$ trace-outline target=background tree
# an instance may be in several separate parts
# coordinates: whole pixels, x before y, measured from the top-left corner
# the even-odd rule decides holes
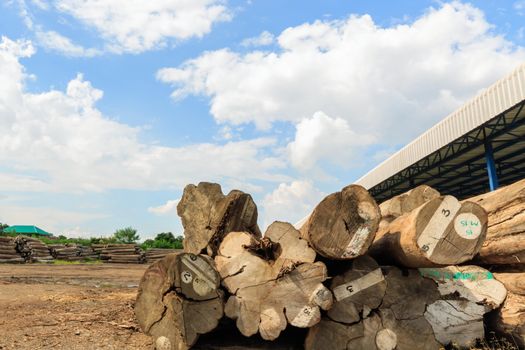
[[[179,235],[175,237],[172,232],[163,232],[156,235],[155,239],[147,239],[141,246],[143,249],[156,248],[182,249],[182,245],[183,237]]]
[[[3,230],[7,228],[10,226],[4,223],[0,223],[0,233],[1,234],[5,231]]]
[[[117,243],[124,243],[128,244],[137,242],[140,238],[140,237],[137,232],[137,230],[131,227],[127,227],[127,228],[120,229],[116,231],[113,235]]]

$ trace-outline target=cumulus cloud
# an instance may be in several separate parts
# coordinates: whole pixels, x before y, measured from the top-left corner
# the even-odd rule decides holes
[[[34,51],[30,43],[22,41],[13,41],[4,37],[0,43],[0,131],[0,161],[6,170],[0,171],[3,189],[16,191],[22,188],[35,191],[65,191],[70,192],[103,191],[109,189],[181,189],[185,184],[206,180],[228,183],[249,183],[253,181],[265,181],[276,182],[287,181],[288,177],[278,173],[286,165],[283,157],[272,155],[276,140],[266,137],[234,142],[192,144],[180,147],[168,147],[140,142],[139,138],[141,130],[113,120],[101,113],[95,103],[103,97],[103,92],[95,88],[80,74],[68,83],[66,91],[53,90],[39,93],[28,93],[24,88],[26,73],[18,58],[31,55]]]
[[[291,161],[294,166],[302,170],[308,170],[313,168],[320,161],[335,164],[348,169],[352,160],[357,158],[356,154],[358,150],[363,149],[377,140],[371,135],[363,135],[355,133],[350,127],[347,121],[341,118],[332,118],[321,112],[317,112],[310,118],[306,118],[300,121],[296,126],[296,130],[295,139],[288,145]]]
[[[316,188],[313,183],[307,180],[297,180],[289,183],[282,183],[273,191],[264,197],[262,204],[264,212],[264,227],[266,227],[276,220],[289,222],[293,224],[309,214],[315,205],[326,195]]]
[[[117,53],[126,52],[137,53],[165,46],[172,40],[178,41],[196,37],[201,37],[209,33],[216,22],[230,21],[232,14],[223,0],[178,0],[166,1],[152,0],[148,1],[138,0],[99,0],[95,1],[73,0],[57,0],[54,4],[59,11],[70,15],[87,26],[96,29],[105,40],[108,49]]]
[[[90,213],[59,209],[47,207],[20,206],[11,204],[9,205],[0,205],[0,222],[9,222],[10,225],[24,224],[25,225],[36,225],[47,231],[56,235],[63,234],[67,235],[70,233],[68,229],[64,230],[60,230],[59,225],[63,223],[67,223],[76,227],[94,220],[103,219],[108,217],[108,215],[99,213]]]
[[[523,0],[518,0],[520,1],[516,1],[513,6],[516,11],[519,15],[524,15],[525,13],[525,1]]]
[[[70,57],[91,57],[99,55],[102,53],[101,51],[96,49],[90,48],[85,48],[72,42],[70,39],[54,31],[40,31],[40,30],[36,32],[36,37],[40,46],[41,46],[48,50],[57,52]]]
[[[153,207],[149,207],[147,211],[156,215],[176,215],[177,212],[176,209],[180,199],[175,199],[177,200],[169,200],[165,203],[159,206]]]
[[[245,39],[241,42],[241,45],[246,47],[255,46],[265,46],[270,45],[274,42],[274,38],[275,39],[273,34],[267,31],[263,31],[259,36]]]
[[[247,53],[240,53],[225,49],[207,52],[176,67],[168,67],[158,71],[158,79],[174,86],[173,98],[180,99],[190,95],[202,95],[210,98],[210,111],[218,123],[238,124],[253,123],[261,129],[270,128],[276,120],[297,123],[319,111],[346,120],[354,132],[360,135],[376,134],[379,143],[398,144],[409,140],[461,105],[466,100],[511,70],[525,59],[525,50],[493,32],[482,11],[468,4],[454,2],[441,4],[439,8],[431,8],[418,18],[408,23],[381,27],[368,15],[351,15],[344,20],[330,21],[317,21],[288,28],[278,35],[276,48],[269,51],[253,50]]]

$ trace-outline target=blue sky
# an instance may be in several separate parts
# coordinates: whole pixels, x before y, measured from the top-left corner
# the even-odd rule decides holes
[[[481,91],[525,61],[525,1],[440,2],[436,1],[244,1],[201,0],[147,1],[13,0],[0,3],[0,163],[0,222],[11,224],[34,224],[52,232],[75,236],[96,236],[110,234],[123,226],[134,226],[144,239],[162,231],[183,232],[175,208],[185,184],[206,181],[220,182],[225,192],[235,188],[251,193],[260,207],[260,225],[264,227],[274,220],[298,221],[325,195],[355,181],[381,161]]]

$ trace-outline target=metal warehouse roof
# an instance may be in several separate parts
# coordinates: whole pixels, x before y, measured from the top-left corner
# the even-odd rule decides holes
[[[445,194],[451,194],[463,198],[488,191],[500,184],[507,184],[525,177],[525,71],[524,63],[509,75],[498,81],[459,109],[428,130],[361,178],[355,182],[368,189],[378,202],[408,190],[420,184],[426,184],[434,187]]]

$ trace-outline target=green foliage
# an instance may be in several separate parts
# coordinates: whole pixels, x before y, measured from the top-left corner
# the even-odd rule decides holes
[[[133,227],[128,227],[126,228],[117,230],[113,235],[117,243],[123,243],[127,244],[134,243],[140,239],[140,237],[137,232],[137,230],[132,228]]]
[[[103,244],[116,243],[116,239],[113,237],[102,237],[80,238],[68,238],[65,236],[61,235],[56,238],[52,238],[39,236],[33,236],[46,244],[65,244],[72,243],[80,245],[89,246],[92,244]]]
[[[4,223],[0,223],[0,236],[3,232],[4,234],[4,229],[9,227],[10,226]]]
[[[171,232],[163,232],[158,234],[154,239],[149,239],[145,241],[145,242],[141,244],[141,248],[145,250],[153,248],[181,249],[183,248],[182,242],[184,237],[180,236],[175,237]]]

